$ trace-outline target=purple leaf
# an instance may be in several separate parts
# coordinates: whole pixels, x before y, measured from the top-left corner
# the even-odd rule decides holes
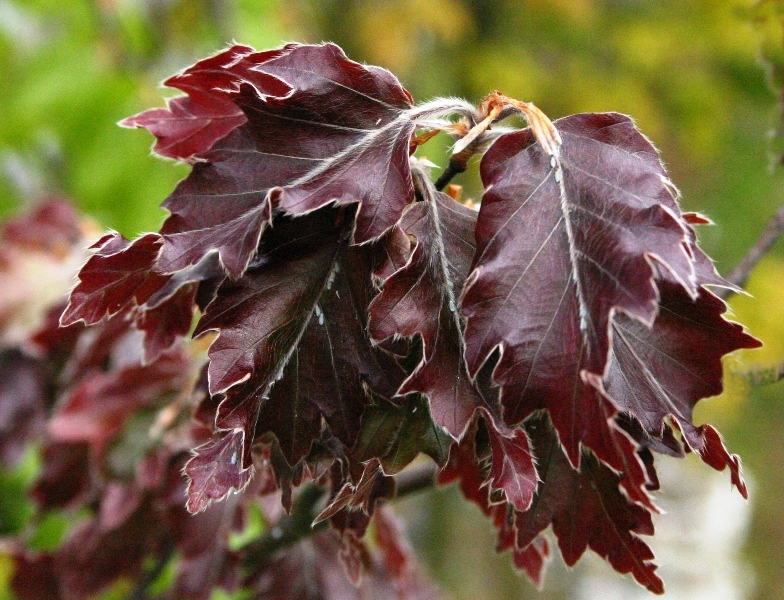
[[[47,389],[46,365],[43,361],[32,358],[15,349],[0,350],[0,463],[8,468],[13,467],[22,455],[28,443],[35,438],[44,430],[46,417]]]
[[[201,513],[214,501],[223,499],[230,491],[243,491],[252,477],[252,468],[243,466],[244,439],[245,433],[241,430],[234,430],[219,436],[215,436],[209,441],[194,450],[194,455],[185,466],[184,471],[189,480],[187,491],[188,498],[186,508],[192,514]]]
[[[521,429],[510,430],[503,426],[497,426],[493,419],[487,418],[486,420],[492,451],[490,482],[491,490],[502,490],[506,499],[517,511],[524,511],[530,506],[538,481],[530,446],[525,430]]]
[[[665,418],[672,417],[690,448],[697,452],[706,463],[719,470],[730,467],[733,482],[745,497],[746,489],[740,474],[739,458],[727,451],[718,433],[709,424],[697,428],[692,421],[693,407],[702,398],[717,395],[722,391],[722,355],[740,348],[754,348],[760,345],[759,341],[743,332],[743,326],[724,320],[725,303],[703,288],[694,300],[678,285],[668,282],[659,282],[661,297],[659,314],[652,329],[621,314],[616,317],[613,327],[613,347],[608,370],[603,386],[619,408],[631,414],[640,422],[647,433],[655,438],[662,438],[665,432]]]
[[[523,570],[536,585],[541,588],[543,584],[545,570],[550,556],[550,550],[549,543],[546,537],[539,535],[529,545],[521,549],[515,548],[513,551],[513,563],[517,569]]]
[[[636,580],[651,591],[660,594],[664,592],[663,583],[655,572],[656,566],[652,563],[653,553],[638,535],[653,535],[653,526],[650,513],[641,506],[631,503],[619,490],[619,477],[589,453],[584,454],[579,471],[575,470],[563,452],[554,431],[546,419],[537,418],[529,422],[526,428],[531,438],[538,463],[541,481],[531,508],[523,513],[516,513],[517,547],[524,548],[536,540],[539,534],[551,524],[565,562],[570,566],[574,565],[588,547],[607,560],[619,573],[632,573]]]
[[[218,412],[217,425],[222,428],[244,428],[248,433],[248,442],[268,431],[274,433],[291,467],[309,451],[311,443],[320,436],[322,416],[334,435],[350,448],[359,432],[359,422],[363,409],[370,401],[365,385],[385,397],[393,396],[404,374],[392,357],[373,347],[365,332],[366,312],[373,291],[370,284],[375,252],[371,247],[348,247],[346,236],[351,224],[351,213],[342,208],[327,208],[299,218],[281,218],[266,234],[262,244],[259,265],[237,282],[225,281],[195,331],[218,330],[220,335],[210,348],[210,386],[212,394],[228,393]]]
[[[462,312],[467,319],[466,354],[469,372],[474,376],[495,348],[501,348],[501,356],[492,377],[500,386],[505,422],[516,425],[540,408],[548,409],[571,462],[577,467],[581,444],[587,445],[612,467],[628,475],[628,489],[639,488],[634,498],[644,502],[645,471],[636,456],[634,444],[608,421],[617,411],[610,401],[594,390],[591,382],[605,373],[610,347],[611,316],[622,313],[650,325],[657,314],[656,264],[668,270],[691,293],[696,293],[688,226],[679,216],[672,189],[655,151],[627,117],[615,114],[585,114],[565,118],[555,123],[563,140],[560,158],[546,156],[529,129],[501,136],[482,159],[482,178],[488,190],[483,199],[476,230],[477,252],[462,300]]]
[[[28,213],[15,218],[2,226],[2,237],[4,245],[10,245],[31,250],[37,250],[52,255],[61,257],[73,248],[83,242],[83,235],[78,214],[72,205],[64,199],[51,199],[40,203]]]
[[[135,412],[160,399],[162,395],[179,392],[187,379],[188,357],[184,350],[167,352],[152,364],[144,366],[134,364],[107,372],[97,372],[86,376],[62,397],[55,413],[48,423],[48,431],[54,440],[73,442],[88,442],[100,457],[107,444],[121,432],[127,419]]]
[[[163,205],[172,213],[161,229],[165,241],[158,267],[168,273],[198,262],[208,253],[216,250],[229,274],[239,278],[250,262],[262,231],[276,206],[298,215],[331,203],[345,204],[360,203],[354,239],[361,243],[377,237],[396,223],[405,206],[414,198],[408,163],[410,137],[416,125],[404,112],[410,105],[411,98],[392,75],[381,69],[363,66],[348,59],[335,45],[312,46],[292,44],[278,51],[250,54],[241,60],[255,76],[268,76],[291,87],[291,92],[283,96],[264,96],[255,83],[240,80],[231,98],[244,112],[248,121],[200,155],[191,175],[185,179]]]
[[[181,287],[170,297],[153,307],[147,307],[137,313],[134,323],[137,328],[144,332],[144,362],[148,364],[154,361],[164,352],[173,346],[176,340],[186,335],[190,330],[193,319],[195,294],[197,290],[196,284],[188,283]]]
[[[424,351],[422,359],[397,392],[401,395],[420,391],[428,396],[435,423],[445,428],[457,439],[462,436],[477,407],[485,404],[485,400],[468,375],[463,357],[463,324],[457,309],[457,301],[470,267],[475,247],[473,232],[477,214],[426,184],[423,193],[425,199],[406,212],[400,225],[405,233],[416,237],[417,244],[407,264],[384,282],[382,293],[370,305],[370,333],[377,341],[394,336],[410,337],[421,334]]]
[[[144,557],[155,551],[161,541],[164,530],[158,516],[147,501],[132,496],[138,492],[126,485],[118,491],[129,506],[124,507],[127,513],[109,523],[97,516],[78,524],[63,545],[58,549],[55,561],[55,569],[64,598],[69,600],[89,597],[104,589],[120,576],[135,578],[141,576]]]
[[[9,583],[14,594],[21,600],[65,600],[60,591],[58,582],[54,569],[54,556],[49,553],[35,555],[24,550],[18,550],[13,554],[14,564],[14,570],[13,575]]]
[[[49,510],[78,504],[87,500],[90,496],[95,477],[90,468],[90,449],[88,444],[83,442],[70,443],[66,442],[49,442],[44,445],[42,453],[42,471],[36,480],[30,492],[31,496],[42,509]]]
[[[389,568],[383,557],[373,555],[359,587],[352,584],[339,561],[341,540],[334,531],[328,530],[315,534],[300,544],[289,547],[268,564],[263,567],[251,587],[263,597],[284,600],[362,600],[368,598],[379,600],[436,600],[443,596],[412,566],[405,579],[401,580],[397,573]]]
[[[549,546],[545,538],[540,536],[524,547],[516,547],[515,511],[513,505],[506,501],[491,503],[488,482],[490,478],[495,478],[500,485],[499,489],[504,489],[504,484],[517,478],[516,474],[507,478],[503,470],[497,469],[494,463],[488,471],[486,461],[480,461],[476,455],[475,442],[477,427],[474,423],[460,442],[453,444],[448,463],[438,476],[439,483],[443,484],[458,480],[465,498],[475,503],[492,522],[498,531],[497,552],[511,550],[513,563],[517,568],[525,571],[537,585],[541,584],[549,554]],[[536,474],[530,491],[523,493],[529,500],[523,502],[527,507],[530,503],[530,497],[537,487]],[[503,464],[508,459],[498,460],[505,455],[492,449],[493,455],[492,462]],[[494,428],[491,422],[487,429],[491,436],[500,434],[489,431]],[[527,435],[523,432],[527,448]],[[514,498],[521,496],[509,493]],[[528,488],[526,483],[520,490]],[[523,458],[521,462],[526,463],[527,459]]]
[[[145,127],[157,138],[153,149],[158,155],[181,160],[187,160],[208,150],[218,140],[247,121],[243,112],[232,99],[231,95],[241,82],[249,82],[259,94],[285,96],[291,89],[276,77],[252,71],[251,67],[262,60],[254,50],[247,46],[236,45],[211,57],[200,61],[179,74],[169,78],[164,83],[167,87],[179,89],[188,95],[170,99],[167,107],[148,110],[119,122],[122,127]]]
[[[93,246],[95,252],[81,269],[78,283],[71,293],[68,304],[61,318],[61,325],[66,326],[81,321],[88,325],[97,323],[103,319],[114,315],[128,307],[142,304],[165,283],[168,277],[155,272],[153,267],[163,241],[158,234],[149,234],[130,242],[116,232],[105,236]]]

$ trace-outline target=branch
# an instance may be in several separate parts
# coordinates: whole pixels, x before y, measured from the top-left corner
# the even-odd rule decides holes
[[[243,567],[248,576],[252,576],[260,567],[268,562],[279,551],[323,529],[328,525],[328,520],[311,526],[319,512],[316,508],[326,490],[312,483],[303,488],[295,500],[290,514],[284,515],[273,525],[266,528],[263,535],[258,539],[251,542],[243,548],[245,555],[243,562]]]
[[[435,188],[439,191],[441,191],[449,184],[453,177],[465,171],[467,166],[467,160],[466,162],[450,160],[450,161],[435,183]]]
[[[259,538],[251,542],[242,549],[244,553],[243,568],[247,577],[252,577],[262,566],[266,564],[281,550],[325,529],[330,524],[328,520],[322,521],[313,526],[313,522],[321,510],[317,508],[326,490],[312,483],[303,488],[295,500],[290,514],[282,516],[275,524],[265,529],[264,534]],[[404,497],[435,486],[436,465],[430,462],[421,466],[401,473],[394,478],[396,482],[396,498]]]
[[[396,483],[396,499],[427,489],[434,487],[436,482],[435,478],[437,471],[436,464],[429,462],[416,468],[402,472],[395,477]]]
[[[784,204],[778,212],[769,222],[758,239],[743,258],[726,278],[728,282],[739,287],[743,287],[746,283],[755,267],[761,259],[775,244],[784,233]],[[726,289],[717,290],[717,294],[724,299],[730,296],[734,290]]]
[[[142,578],[128,596],[126,600],[146,600],[148,589],[158,578],[164,570],[167,564],[173,555],[175,550],[175,545],[171,539],[167,538],[164,543],[164,546],[161,553],[152,569],[144,574]]]

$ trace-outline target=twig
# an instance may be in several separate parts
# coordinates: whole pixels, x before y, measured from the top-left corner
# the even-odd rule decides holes
[[[162,573],[175,551],[175,546],[171,539],[167,539],[160,555],[156,563],[152,569],[144,574],[142,578],[128,596],[126,600],[146,600],[148,589]]]
[[[429,462],[416,468],[402,472],[395,477],[396,481],[396,499],[405,496],[427,489],[434,487],[437,468],[434,463]]]
[[[281,550],[298,542],[328,527],[329,521],[325,520],[313,525],[313,522],[320,511],[316,509],[325,493],[324,489],[313,484],[305,486],[295,500],[291,513],[282,517],[275,523],[266,529],[261,537],[251,542],[243,548],[244,557],[243,566],[247,577],[251,578]],[[403,472],[396,476],[396,498],[400,498],[435,486],[436,464],[428,463],[419,467]]]
[[[442,191],[450,182],[455,176],[465,171],[466,169],[466,164],[459,164],[459,162],[450,160],[450,161],[435,183],[435,187],[438,191]]]
[[[324,521],[314,526],[312,524],[318,514],[316,507],[326,491],[312,483],[303,488],[295,500],[290,514],[282,516],[276,523],[266,529],[263,535],[243,548],[245,555],[243,562],[244,569],[250,577],[263,565],[267,563],[279,551],[327,527],[329,521]]]
[[[726,278],[730,283],[739,287],[743,287],[746,283],[755,267],[761,259],[774,245],[784,233],[784,204],[778,212],[769,222],[757,240],[733,270]],[[725,299],[733,293],[733,290],[724,288],[717,291],[718,295]]]

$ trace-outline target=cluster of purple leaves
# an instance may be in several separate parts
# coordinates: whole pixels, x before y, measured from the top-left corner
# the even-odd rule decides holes
[[[189,436],[195,450],[185,466],[188,512],[209,514],[232,491],[248,494],[268,470],[288,509],[305,479],[329,486],[331,496],[318,520],[329,520],[342,537],[342,557],[354,581],[361,572],[361,541],[379,500],[395,496],[394,476],[423,452],[438,464],[441,482],[458,480],[466,497],[478,504],[499,530],[498,550],[511,550],[514,563],[539,583],[551,548],[543,532],[551,525],[564,560],[573,565],[588,547],[655,593],[664,591],[648,546],[639,536],[653,534],[654,453],[681,456],[692,450],[718,471],[728,467],[734,484],[746,495],[738,458],[729,452],[715,428],[691,422],[695,402],[721,392],[723,354],[759,343],[723,317],[726,305],[708,288],[727,285],[697,245],[694,227],[707,220],[679,209],[676,192],[654,148],[627,117],[617,114],[579,114],[556,121],[554,138],[543,141],[540,128],[507,131],[488,122],[508,116],[508,107],[476,108],[451,98],[414,107],[411,96],[388,71],[351,62],[336,45],[291,45],[264,53],[238,45],[200,62],[164,83],[187,94],[123,122],[153,132],[157,154],[193,164],[192,171],[162,204],[171,213],[159,231],[131,241],[109,233],[93,246],[60,323],[107,327],[119,317],[141,336],[140,365],[157,365],[189,330],[195,307],[200,313],[194,336],[213,336],[196,416],[202,437]],[[481,175],[485,190],[478,213],[435,189],[421,163],[410,159],[424,133],[440,130],[457,136],[473,131],[470,151],[482,152]]]
[[[272,528],[282,515],[281,498],[270,465],[270,448],[259,448],[258,471],[251,486],[193,516],[186,508],[188,497],[182,471],[194,448],[212,438],[214,422],[203,378],[203,350],[176,340],[189,330],[193,313],[194,285],[169,297],[143,313],[125,303],[110,317],[88,328],[79,322],[61,328],[58,321],[65,307],[65,295],[30,323],[25,337],[7,335],[22,324],[22,307],[0,294],[0,336],[4,341],[0,356],[0,458],[6,470],[17,465],[31,441],[39,446],[41,465],[27,492],[36,513],[16,536],[0,539],[1,552],[13,560],[11,587],[20,600],[79,600],[93,596],[124,580],[138,597],[150,597],[148,587],[167,564],[172,578],[156,598],[207,600],[216,586],[231,591],[246,590],[276,598],[434,598],[439,594],[420,574],[392,514],[375,511],[373,550],[356,537],[328,530],[250,563],[255,553],[252,543],[231,544],[232,537],[246,535],[255,509]],[[55,263],[68,274],[84,256],[83,228],[75,211],[65,201],[49,201],[4,226],[0,246],[0,281],[4,290],[12,283],[15,268],[38,270],[40,263]],[[48,514],[68,515],[69,528],[60,540],[49,540],[44,551],[31,543]],[[37,283],[32,279],[26,293],[34,296]],[[352,566],[351,578],[342,563]],[[149,325],[165,321],[166,328]],[[106,249],[106,239],[97,244]]]

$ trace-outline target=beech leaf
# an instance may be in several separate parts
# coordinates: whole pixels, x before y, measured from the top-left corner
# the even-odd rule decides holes
[[[156,234],[148,234],[130,242],[117,232],[105,236],[92,247],[95,251],[79,272],[79,281],[72,291],[67,305],[60,320],[63,327],[81,321],[89,326],[116,314],[127,307],[142,304],[166,282],[169,277],[154,272],[154,265],[162,244],[161,238]]]
[[[293,467],[310,452],[312,444],[322,436],[322,421],[347,448],[353,447],[360,429],[360,419],[373,391],[383,397],[393,397],[405,374],[390,355],[373,346],[366,333],[366,311],[372,295],[371,275],[377,261],[375,247],[349,247],[347,238],[353,211],[344,207],[327,207],[301,217],[280,217],[264,235],[259,255],[259,264],[238,281],[225,280],[197,327],[196,334],[212,329],[220,332],[210,349],[209,383],[212,394],[226,394],[218,409],[216,424],[221,429],[244,431],[242,461],[245,467],[250,466],[250,446],[254,439],[273,434],[288,465]]]
[[[458,440],[462,436],[477,407],[484,404],[485,400],[467,373],[463,356],[463,324],[457,309],[457,301],[470,267],[475,248],[474,233],[477,213],[435,190],[422,172],[416,172],[425,201],[413,205],[404,215],[400,225],[405,234],[417,237],[417,244],[407,264],[384,281],[382,292],[371,302],[369,332],[378,341],[394,336],[411,337],[421,335],[424,348],[423,358],[397,392],[401,395],[420,391],[428,396],[434,420]]]
[[[252,468],[243,466],[243,456],[245,445],[245,432],[241,430],[234,430],[212,439],[194,450],[194,455],[185,466],[184,471],[189,480],[187,490],[188,497],[186,507],[191,514],[202,512],[214,501],[223,499],[229,492],[243,490],[251,480]]]
[[[607,560],[619,573],[631,573],[639,583],[658,595],[664,592],[663,583],[656,573],[652,551],[638,535],[653,535],[653,526],[650,513],[644,508],[629,501],[619,490],[619,477],[588,452],[584,454],[579,471],[574,469],[563,452],[553,429],[546,418],[537,417],[528,422],[527,427],[538,462],[541,481],[532,505],[526,512],[516,513],[517,547],[524,548],[536,540],[538,535],[551,524],[565,562],[570,566],[574,565],[588,547]]]
[[[613,325],[613,347],[608,370],[603,386],[619,408],[631,414],[640,422],[647,433],[655,438],[662,438],[665,432],[665,419],[671,417],[681,431],[686,442],[707,463],[718,470],[730,467],[733,482],[745,498],[747,492],[741,476],[739,458],[727,451],[717,431],[708,424],[697,428],[692,421],[693,408],[699,399],[722,393],[722,355],[738,349],[760,347],[760,342],[744,332],[742,326],[723,319],[726,303],[702,287],[698,297],[693,299],[679,286],[670,282],[659,282],[661,297],[659,314],[652,328],[619,314]]]
[[[490,478],[495,478],[501,487],[497,489],[504,489],[504,484],[508,477],[497,477],[505,474],[503,470],[499,471],[494,463],[488,470],[486,461],[480,461],[476,455],[476,439],[478,422],[475,421],[460,442],[452,445],[448,463],[438,476],[438,482],[442,484],[457,481],[465,498],[475,503],[492,522],[498,532],[497,551],[511,551],[513,564],[518,568],[526,572],[537,585],[541,584],[549,555],[549,545],[544,537],[538,536],[530,543],[524,547],[516,547],[515,510],[511,503],[506,501],[491,503],[488,484]],[[527,507],[537,486],[536,474],[533,473],[533,486],[524,494],[529,500],[522,502]],[[493,449],[493,463],[501,462],[495,454]],[[487,427],[488,433],[494,426],[490,421]],[[514,498],[515,494],[504,491]],[[527,435],[523,432],[523,436],[527,441]]]
[[[0,350],[0,417],[0,464],[8,468],[13,467],[22,455],[29,440],[35,438],[44,428],[47,401],[45,367],[42,361],[26,356],[16,348]]]
[[[613,314],[622,313],[650,326],[658,312],[658,294],[654,279],[657,264],[668,270],[691,295],[696,294],[688,225],[680,218],[673,188],[652,145],[634,127],[629,118],[618,114],[581,114],[556,121],[563,142],[559,158],[547,156],[529,129],[500,136],[483,158],[481,170],[486,189],[476,227],[477,252],[462,299],[462,311],[467,320],[465,336],[468,371],[473,377],[496,347],[501,349],[501,357],[492,375],[500,386],[504,418],[509,425],[519,423],[537,410],[547,407],[573,466],[579,465],[581,443],[589,446],[616,470],[626,472],[637,500],[644,501],[644,470],[635,453],[635,445],[610,423],[616,411],[611,402],[593,391],[591,381],[605,373],[610,347],[610,327]]]
[[[243,112],[231,98],[231,92],[242,82],[250,82],[260,94],[283,96],[291,90],[287,85],[273,76],[253,71],[250,67],[260,61],[254,50],[249,46],[235,45],[211,57],[200,61],[176,75],[164,81],[163,85],[183,91],[188,95],[174,98],[167,102],[167,108],[150,109],[120,122],[122,127],[145,127],[157,138],[153,149],[158,155],[181,160],[186,160],[209,149],[214,143],[247,120]]]
[[[256,249],[261,232],[270,219],[272,208],[279,207],[292,214],[303,214],[332,202],[343,204],[360,203],[354,238],[360,243],[377,237],[395,224],[406,205],[414,198],[408,166],[409,139],[416,125],[405,111],[411,107],[411,97],[388,71],[351,62],[338,47],[331,44],[316,46],[291,44],[279,50],[245,55],[231,70],[245,65],[255,77],[267,77],[291,90],[284,95],[264,95],[267,89],[254,80],[233,77],[234,91],[228,96],[243,111],[247,121],[201,154],[192,172],[163,204],[172,213],[161,229],[165,241],[159,262],[160,269],[169,273],[198,262],[209,252],[217,251],[227,272],[236,278],[244,272]]]
[[[144,340],[144,362],[148,364],[154,361],[164,352],[173,346],[176,340],[186,335],[190,330],[193,319],[195,294],[198,286],[192,282],[179,288],[173,295],[154,307],[145,309],[137,314],[135,321],[135,326],[145,333]]]
[[[524,511],[530,506],[538,481],[530,446],[525,430],[521,429],[510,430],[503,426],[499,427],[495,424],[493,419],[486,419],[492,452],[490,483],[491,489],[503,491],[507,501],[518,511]]]

